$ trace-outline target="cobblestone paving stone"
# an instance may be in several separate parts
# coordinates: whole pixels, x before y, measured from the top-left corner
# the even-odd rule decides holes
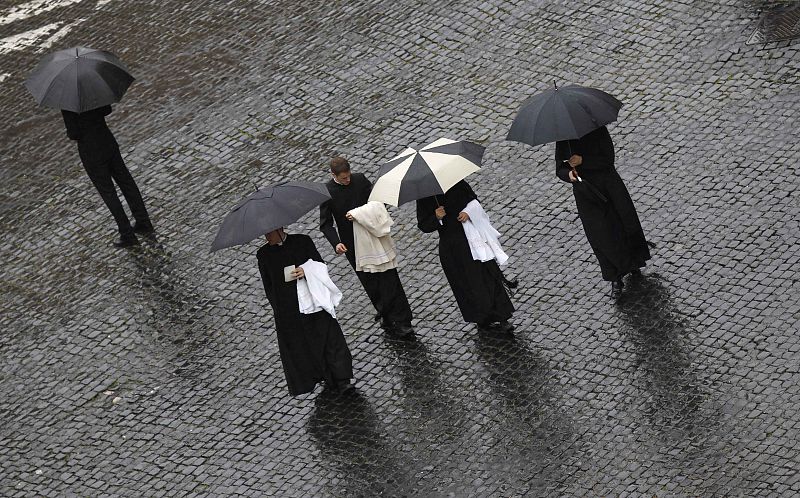
[[[744,45],[762,13],[775,4],[750,1],[381,1],[59,0],[46,10],[16,0],[0,5],[0,19],[14,11],[31,16],[0,23],[0,99],[3,109],[0,180],[2,311],[0,322],[0,496],[179,496],[183,495],[314,496],[791,496],[800,493],[798,442],[800,399],[798,137],[800,44]],[[312,235],[346,296],[339,317],[353,354],[360,395],[345,400],[321,394],[287,397],[271,316],[256,270],[255,245],[208,255],[209,243],[228,208],[253,187],[287,178],[324,180],[327,158],[339,152],[373,178],[380,163],[404,148],[443,136],[478,141],[488,146],[483,170],[470,179],[514,257],[507,271],[525,282],[515,297],[514,339],[483,337],[462,321],[436,258],[436,238],[417,231],[412,206],[394,209],[402,278],[415,313],[416,341],[389,340],[372,324],[369,302],[343,258],[335,258],[318,232],[313,213],[290,229]],[[629,282],[622,302],[613,304],[585,240],[568,187],[555,178],[551,146],[533,147],[503,141],[520,102],[555,81],[601,87],[626,103],[613,127],[619,170],[629,187],[649,238],[659,245],[643,279]],[[105,47],[124,59],[138,79],[109,121],[153,214],[159,238],[127,253],[110,247],[114,224],[85,175],[57,112],[38,108],[20,84],[50,44]],[[44,35],[17,50],[8,39],[44,27]]]

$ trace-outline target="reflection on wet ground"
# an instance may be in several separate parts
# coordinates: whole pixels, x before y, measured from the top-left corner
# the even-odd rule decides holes
[[[367,398],[359,393],[343,396],[323,391],[314,401],[314,409],[307,422],[307,429],[323,456],[323,462],[336,468],[340,482],[336,486],[335,496],[402,496],[413,488],[408,474],[409,468],[394,446],[385,436],[382,424]]]
[[[515,336],[495,336],[477,333],[475,340],[478,358],[488,372],[488,383],[492,390],[503,402],[505,406],[495,419],[501,425],[493,429],[499,433],[510,435],[506,450],[511,457],[506,457],[502,467],[511,472],[528,473],[527,492],[538,495],[553,492],[561,486],[566,476],[564,467],[577,450],[573,445],[576,437],[571,418],[559,404],[560,396],[556,373],[552,370],[546,357],[536,349]],[[525,336],[524,332],[518,330],[514,334]]]
[[[678,314],[674,309],[666,282],[659,274],[653,274],[634,276],[629,279],[623,296],[618,305],[622,317],[628,327],[622,330],[626,338],[633,344],[636,364],[645,397],[644,412],[653,427],[674,438],[679,438],[702,429],[707,429],[714,419],[700,415],[699,411],[710,395],[704,387],[692,354],[693,347],[692,338],[698,336],[688,323],[688,319]]]
[[[144,304],[144,313],[147,317],[141,325],[141,329],[151,343],[154,354],[166,356],[172,367],[172,373],[186,379],[196,379],[207,367],[203,361],[203,351],[215,331],[204,326],[203,322],[207,317],[207,308],[215,302],[205,297],[198,292],[196,283],[188,281],[190,275],[179,269],[166,245],[158,239],[158,234],[142,238],[142,245],[127,254],[136,268],[135,288],[139,290],[141,300]]]

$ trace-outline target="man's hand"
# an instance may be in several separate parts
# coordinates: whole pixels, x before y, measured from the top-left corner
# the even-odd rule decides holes
[[[469,220],[470,219],[468,214],[467,213],[462,211],[463,212],[460,212],[457,218],[458,221],[463,223]]]
[[[439,206],[435,211],[436,219],[441,220],[445,217],[446,213],[444,208],[443,206]]]
[[[350,212],[347,212],[345,216],[345,217],[347,220],[352,222],[354,219]]]
[[[341,255],[347,252],[347,247],[342,243],[340,243],[336,245],[335,250],[336,253]]]
[[[581,165],[582,163],[582,156],[575,154],[569,158],[568,162],[571,167],[574,168]]]
[[[299,279],[304,278],[304,271],[302,267],[297,267],[291,272],[291,276],[296,279]]]
[[[578,181],[577,175],[575,170],[570,170],[569,173],[569,178],[570,182],[574,182]]]

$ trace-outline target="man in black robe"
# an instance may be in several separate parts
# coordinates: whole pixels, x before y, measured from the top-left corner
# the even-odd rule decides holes
[[[556,145],[556,174],[561,180],[572,183],[574,197],[587,239],[600,265],[603,279],[612,282],[612,295],[618,298],[624,286],[622,278],[629,273],[640,274],[640,270],[651,257],[646,239],[633,202],[614,165],[614,146],[607,128],[602,126],[577,140],[559,141]]]
[[[372,188],[372,184],[363,173],[351,173],[349,162],[344,157],[335,157],[330,162],[332,178],[326,185],[332,198],[320,206],[320,229],[331,244],[337,254],[344,254],[355,271],[356,266],[356,259],[352,217],[348,215],[349,210],[367,204]],[[381,321],[381,326],[391,333],[401,336],[409,336],[413,333],[411,310],[396,268],[377,273],[354,271],[364,288],[377,312],[375,319]]]
[[[300,266],[310,259],[319,262],[323,262],[310,236],[297,234],[286,235],[282,228],[266,234],[267,244],[261,247],[257,253],[258,264],[265,291],[273,310],[280,355],[290,395],[295,396],[313,391],[317,383],[325,381],[326,389],[342,393],[355,389],[349,380],[353,377],[351,355],[338,322],[326,310],[304,315],[299,309],[296,280],[285,282],[284,267],[295,266],[292,276],[296,278],[304,278],[304,272]]]
[[[68,137],[78,143],[79,156],[88,175],[117,223],[120,237],[113,245],[119,247],[128,247],[139,243],[135,233],[148,234],[154,230],[140,192],[122,158],[118,144],[105,121],[105,117],[113,111],[109,105],[81,113],[61,110]],[[136,223],[132,227],[116,192],[114,182],[118,185],[130,207]]]
[[[443,195],[418,200],[416,205],[418,225],[419,229],[427,233],[438,231],[439,235],[439,255],[443,270],[452,290],[465,321],[477,324],[480,331],[487,332],[497,331],[509,333],[515,328],[508,321],[515,310],[505,288],[506,281],[495,259],[484,262],[474,260],[462,224],[470,217],[463,211],[469,202],[478,198],[468,183],[462,180],[456,184]]]

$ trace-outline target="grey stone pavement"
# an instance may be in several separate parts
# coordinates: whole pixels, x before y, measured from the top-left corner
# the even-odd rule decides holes
[[[795,496],[800,494],[800,333],[798,138],[800,42],[745,44],[761,15],[776,4],[751,1],[421,1],[5,0],[0,6],[0,210],[2,275],[0,289],[0,496],[668,496]],[[412,205],[393,210],[403,280],[415,313],[416,341],[392,341],[373,325],[369,301],[343,259],[335,256],[319,234],[314,213],[289,228],[313,236],[346,298],[338,312],[353,358],[360,395],[345,399],[316,394],[291,399],[286,392],[271,315],[255,266],[256,244],[208,255],[209,245],[225,212],[254,186],[288,178],[324,180],[327,158],[341,152],[369,176],[398,151],[442,136],[478,141],[488,147],[483,170],[470,178],[513,257],[507,273],[521,277],[513,339],[484,337],[462,321],[438,263],[436,236],[417,231]],[[503,140],[521,101],[555,81],[601,87],[626,103],[611,130],[617,149],[619,171],[628,184],[649,238],[659,245],[641,283],[631,281],[620,304],[611,301],[582,231],[569,188],[554,177],[553,146],[530,147]],[[37,107],[20,84],[46,51],[79,44],[117,52],[138,78],[109,120],[154,217],[159,239],[127,252],[113,249],[114,223],[83,171],[57,112]]]

